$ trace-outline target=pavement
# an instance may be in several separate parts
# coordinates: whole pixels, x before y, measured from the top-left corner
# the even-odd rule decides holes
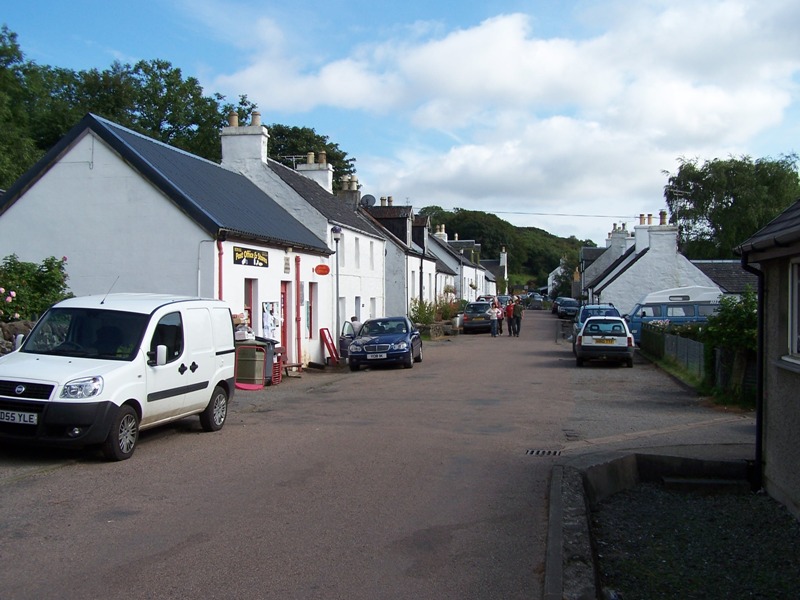
[[[590,532],[590,512],[595,505],[612,494],[632,487],[641,482],[657,482],[689,489],[704,488],[722,490],[731,488],[750,489],[755,461],[755,417],[753,413],[720,409],[719,414],[705,421],[673,426],[672,431],[659,429],[657,433],[673,440],[662,445],[652,445],[652,439],[644,432],[621,434],[593,440],[581,440],[566,445],[552,471],[544,589],[544,600],[584,600],[600,598]]]

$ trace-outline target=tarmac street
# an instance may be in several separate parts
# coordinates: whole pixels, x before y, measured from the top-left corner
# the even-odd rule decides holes
[[[633,369],[596,363],[577,369],[569,343],[557,337],[558,320],[548,311],[526,311],[520,336],[462,335],[424,343],[424,361],[411,368],[308,371],[257,392],[237,391],[224,430],[207,435],[195,418],[143,434],[131,460],[107,464],[96,452],[0,447],[0,578],[3,598],[105,598],[446,599],[543,599],[552,468],[597,453],[642,450],[752,455],[754,417],[714,408],[638,356]]]

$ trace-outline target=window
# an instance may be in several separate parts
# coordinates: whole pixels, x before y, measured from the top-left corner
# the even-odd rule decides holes
[[[370,240],[369,245],[369,268],[372,270],[376,269],[375,268],[374,253],[374,242]]]
[[[674,306],[668,305],[667,310],[667,317],[693,317],[695,313],[693,305],[676,305]]]
[[[155,352],[158,345],[165,345],[167,348],[167,363],[171,362],[179,358],[183,349],[183,328],[181,316],[179,312],[175,312],[167,315],[161,318],[157,326],[150,344],[150,348],[151,352]]]

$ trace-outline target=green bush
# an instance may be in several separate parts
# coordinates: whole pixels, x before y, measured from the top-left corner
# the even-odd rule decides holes
[[[425,325],[429,325],[435,321],[436,311],[436,305],[432,302],[428,302],[415,298],[411,300],[409,314],[409,318],[415,323]]]
[[[4,258],[0,267],[0,283],[2,287],[3,305],[0,309],[0,320],[7,322],[19,319],[26,320],[36,320],[45,310],[58,301],[72,296],[67,287],[66,258],[58,259],[54,257],[47,258],[40,264],[20,261],[15,253]]]

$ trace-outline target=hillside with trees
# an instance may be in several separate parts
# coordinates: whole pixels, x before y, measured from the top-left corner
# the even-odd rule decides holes
[[[509,288],[526,286],[530,289],[547,285],[548,275],[564,260],[565,268],[571,273],[577,265],[580,248],[584,246],[596,246],[591,240],[580,240],[574,237],[562,238],[535,227],[517,227],[493,214],[483,212],[460,209],[446,210],[438,206],[428,206],[419,210],[417,214],[430,217],[433,231],[439,225],[443,224],[450,240],[457,235],[460,240],[474,240],[481,244],[481,259],[497,259],[503,247],[506,248],[509,265]]]

